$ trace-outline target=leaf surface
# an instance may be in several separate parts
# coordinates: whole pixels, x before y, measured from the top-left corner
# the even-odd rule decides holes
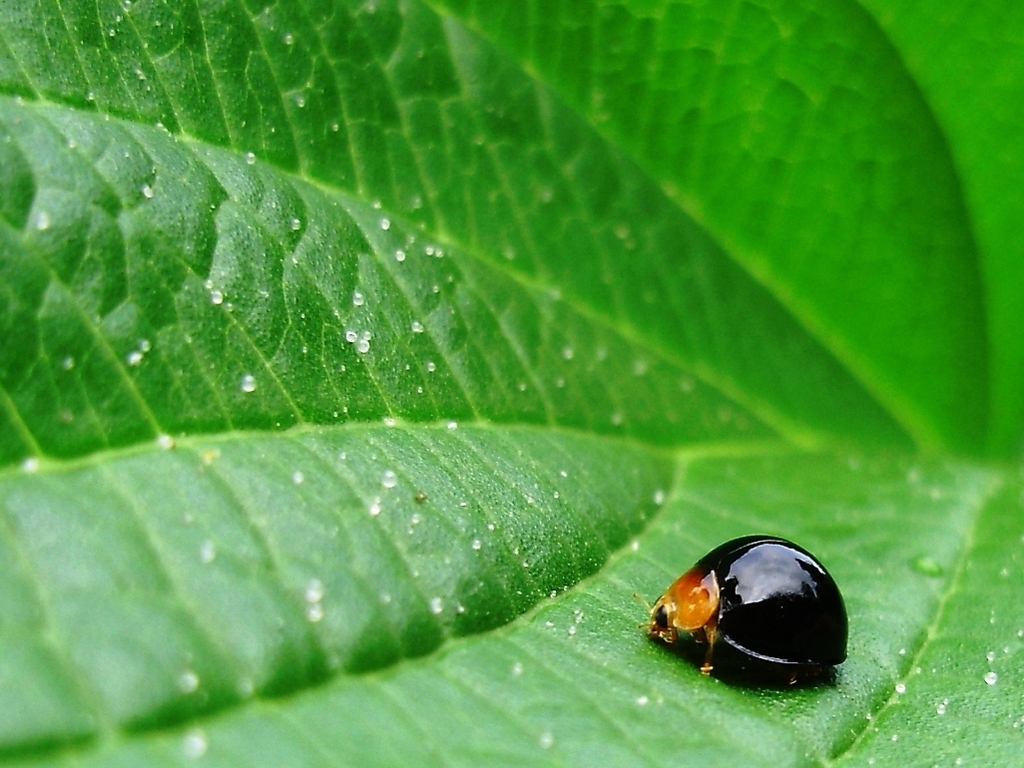
[[[983,132],[940,61],[938,37],[911,31],[923,9],[792,2],[475,3],[471,2],[69,2],[8,0],[0,3],[0,695],[0,763],[8,765],[638,765],[905,765],[920,756],[1010,764],[1019,752],[1023,614],[1016,594],[1024,572],[1020,479],[1015,467],[948,456],[1015,445],[1024,398],[1012,385],[1019,366],[1010,177],[983,157],[1013,110]],[[646,639],[636,592],[651,601],[700,555],[730,537],[757,532],[789,536],[821,557],[842,587],[851,619],[850,657],[833,679],[792,688],[719,665],[718,677],[701,677],[692,644],[669,650]],[[1003,104],[1020,89],[1004,42],[964,47]]]

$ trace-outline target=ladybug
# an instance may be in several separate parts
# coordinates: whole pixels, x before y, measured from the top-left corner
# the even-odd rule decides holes
[[[713,549],[670,585],[651,610],[647,637],[671,644],[676,642],[680,632],[690,633],[698,642],[709,645],[700,671],[707,676],[713,671],[712,654],[716,643],[723,642],[745,658],[786,672],[792,684],[802,673],[817,674],[846,660],[848,625],[844,602],[834,579],[813,555],[788,540],[770,536],[754,535],[733,539]]]

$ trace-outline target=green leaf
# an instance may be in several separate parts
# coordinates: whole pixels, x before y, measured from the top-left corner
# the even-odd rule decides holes
[[[0,695],[0,763],[7,765],[640,765],[894,765],[976,759],[1011,765],[1019,754],[1024,627],[1018,596],[1024,565],[1021,473],[977,456],[1019,446],[1024,414],[1020,325],[1015,135],[1022,83],[1012,55],[1020,21],[980,4],[963,18],[902,4],[629,1],[616,4],[393,0],[257,3],[7,0],[0,3]],[[650,600],[707,550],[730,537],[760,532],[791,537],[818,555],[840,583],[850,615],[850,656],[833,678],[793,688],[743,674],[702,677],[688,643],[673,651],[647,640],[637,593]],[[968,26],[955,61],[943,41]]]
[[[1024,311],[1024,274],[1019,265],[1019,255],[1024,249],[1024,234],[1016,223],[1016,213],[1024,203],[1024,192],[1016,181],[1024,171],[1024,66],[1017,52],[1024,33],[1024,10],[1015,4],[999,8],[985,3],[958,8],[929,8],[927,3],[901,2],[866,2],[867,7],[901,51],[907,67],[927,99],[944,134],[956,163],[963,197],[972,213],[972,225],[984,288],[990,355],[989,359],[991,403],[989,445],[995,452],[1020,451],[1024,438],[1024,403],[1019,386],[1024,377],[1024,340],[1015,330]]]

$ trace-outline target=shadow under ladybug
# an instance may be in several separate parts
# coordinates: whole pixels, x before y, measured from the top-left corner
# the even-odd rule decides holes
[[[848,624],[844,602],[835,581],[820,562],[804,549],[785,539],[759,535],[736,538],[712,550],[669,586],[651,609],[649,623],[645,625],[649,638],[665,643],[685,657],[694,657],[700,644],[706,646],[701,672],[731,682],[766,685],[827,684],[836,680],[835,667],[846,659]],[[691,636],[695,643],[676,644],[680,636]]]

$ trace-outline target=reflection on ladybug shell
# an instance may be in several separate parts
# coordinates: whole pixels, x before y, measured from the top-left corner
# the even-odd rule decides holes
[[[718,585],[717,637],[743,654],[775,664],[810,666],[831,666],[845,661],[848,627],[844,603],[835,581],[816,558],[800,547],[784,539],[764,536],[747,536],[730,541],[714,549],[698,561],[695,570],[715,574]]]

